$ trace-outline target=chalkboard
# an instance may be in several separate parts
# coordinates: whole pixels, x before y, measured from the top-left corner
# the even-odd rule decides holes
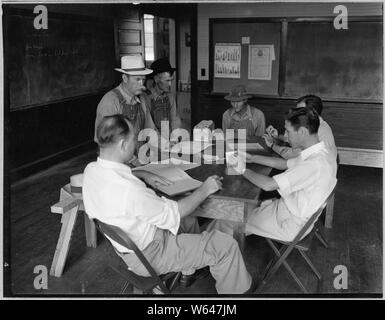
[[[11,110],[45,103],[98,92],[112,87],[116,81],[115,63],[113,22],[71,15],[48,13],[48,29],[35,29],[33,24],[34,14],[19,11],[7,13],[7,28],[5,36],[7,43],[7,66],[10,91],[10,106]]]
[[[218,93],[228,93],[233,86],[240,84],[245,85],[247,92],[256,94],[271,95],[278,95],[278,80],[279,68],[280,46],[281,26],[281,22],[255,22],[241,19],[236,21],[229,21],[229,19],[210,19],[211,36],[210,39],[210,78],[213,79],[213,92]],[[221,44],[237,44],[241,45],[240,78],[225,78],[215,77],[214,64],[215,46]],[[273,45],[275,60],[271,61],[272,65],[271,70],[271,80],[256,80],[250,79],[248,70],[249,66],[249,45]],[[241,44],[244,37],[244,42],[250,42]]]
[[[297,97],[307,93],[317,94],[323,98],[382,100],[383,94],[383,26],[381,22],[367,22],[349,21],[347,30],[335,30],[332,20],[328,22],[311,22],[289,23],[288,27],[285,95]]]

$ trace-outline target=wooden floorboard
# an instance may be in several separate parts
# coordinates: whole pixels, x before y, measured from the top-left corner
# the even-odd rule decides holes
[[[69,177],[82,171],[87,163],[95,158],[95,153],[90,153],[65,162],[12,185],[10,197],[11,223],[11,283],[12,293],[16,295],[57,295],[61,296],[72,295],[118,295],[123,285],[124,281],[109,268],[109,262],[116,257],[109,244],[99,236],[99,244],[97,248],[87,248],[85,240],[83,214],[79,214],[73,235],[66,265],[62,277],[58,278],[48,276],[48,290],[36,290],[33,285],[35,275],[33,271],[36,265],[45,265],[49,271],[61,226],[60,221],[61,215],[50,213],[50,206],[58,200],[60,187],[69,182]],[[325,249],[317,240],[313,241],[309,256],[324,277],[321,294],[373,294],[382,292],[382,225],[382,169],[347,166],[340,166],[338,174],[339,183],[336,193],[333,228],[324,230],[325,237],[329,243],[329,248]],[[261,278],[266,265],[273,256],[273,252],[263,238],[252,235],[246,238],[245,259],[248,270],[257,280]],[[287,271],[281,268],[273,279],[265,286],[264,294],[301,294],[300,290]],[[316,277],[297,253],[289,257],[288,261],[305,285],[311,291],[316,289]],[[175,291],[176,295],[216,294],[214,278],[210,277],[200,280],[188,288],[178,287]],[[335,276],[333,270],[336,265],[345,265],[348,270],[348,290],[338,290],[333,287]],[[128,293],[133,292],[130,287]]]

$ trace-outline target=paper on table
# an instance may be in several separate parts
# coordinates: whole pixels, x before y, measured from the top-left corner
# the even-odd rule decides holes
[[[202,157],[205,161],[205,163],[210,163],[220,161],[225,159],[225,157],[220,157],[216,155],[204,154],[203,153]]]
[[[258,143],[246,143],[246,150],[249,151],[264,150],[264,148]],[[227,144],[228,148],[233,150],[237,149],[237,143],[233,143],[227,142]]]
[[[189,154],[196,154],[201,152],[212,145],[211,143],[198,141],[182,141],[171,148],[171,153],[176,153]]]
[[[199,166],[202,164],[187,161],[180,159],[172,158],[168,158],[170,159],[164,159],[160,161],[152,162],[146,165],[132,169],[132,171],[139,170],[143,170],[147,171],[158,168],[177,167],[185,171]]]
[[[172,196],[180,194],[196,189],[201,186],[202,182],[192,178],[186,173],[181,169],[175,166],[171,166],[155,165],[150,166],[148,165],[139,168],[135,168],[135,170],[142,170],[156,174],[165,178],[173,182],[174,183],[168,186],[159,185],[153,186],[159,190],[170,196]]]

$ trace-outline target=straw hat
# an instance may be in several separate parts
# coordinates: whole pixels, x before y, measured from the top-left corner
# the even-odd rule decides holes
[[[125,74],[132,75],[147,75],[152,73],[152,70],[150,69],[145,68],[145,65],[142,56],[139,54],[135,55],[130,55],[122,56],[121,59],[121,68],[115,68],[115,70]]]

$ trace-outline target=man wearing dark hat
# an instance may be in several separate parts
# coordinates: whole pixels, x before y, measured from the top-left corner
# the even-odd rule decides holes
[[[140,55],[128,55],[121,57],[121,68],[116,68],[114,69],[122,74],[122,81],[120,85],[105,94],[99,103],[97,108],[95,124],[95,133],[94,140],[98,143],[96,136],[96,130],[103,117],[118,114],[123,114],[129,118],[134,128],[134,132],[137,138],[140,131],[146,128],[156,129],[152,120],[145,96],[144,92],[146,88],[144,85],[146,76],[153,72],[145,67],[143,59]],[[140,145],[141,144],[137,144],[137,149],[135,153],[137,155]]]
[[[170,131],[175,129],[181,127],[181,120],[177,113],[176,101],[175,96],[171,91],[171,84],[174,79],[173,74],[176,69],[172,68],[167,58],[162,58],[153,62],[151,66],[153,79],[154,80],[153,85],[147,92],[150,106],[150,112],[156,127],[160,132],[161,128],[161,121],[168,121]]]
[[[265,129],[265,117],[262,111],[254,107],[252,107],[247,103],[247,99],[251,97],[246,92],[246,88],[242,85],[237,85],[231,89],[230,93],[224,98],[231,102],[232,108],[228,109],[223,115],[222,124],[222,129],[225,133],[227,129],[234,129],[236,134],[238,129],[246,129],[246,134],[248,139],[252,138],[256,136],[263,136]]]

